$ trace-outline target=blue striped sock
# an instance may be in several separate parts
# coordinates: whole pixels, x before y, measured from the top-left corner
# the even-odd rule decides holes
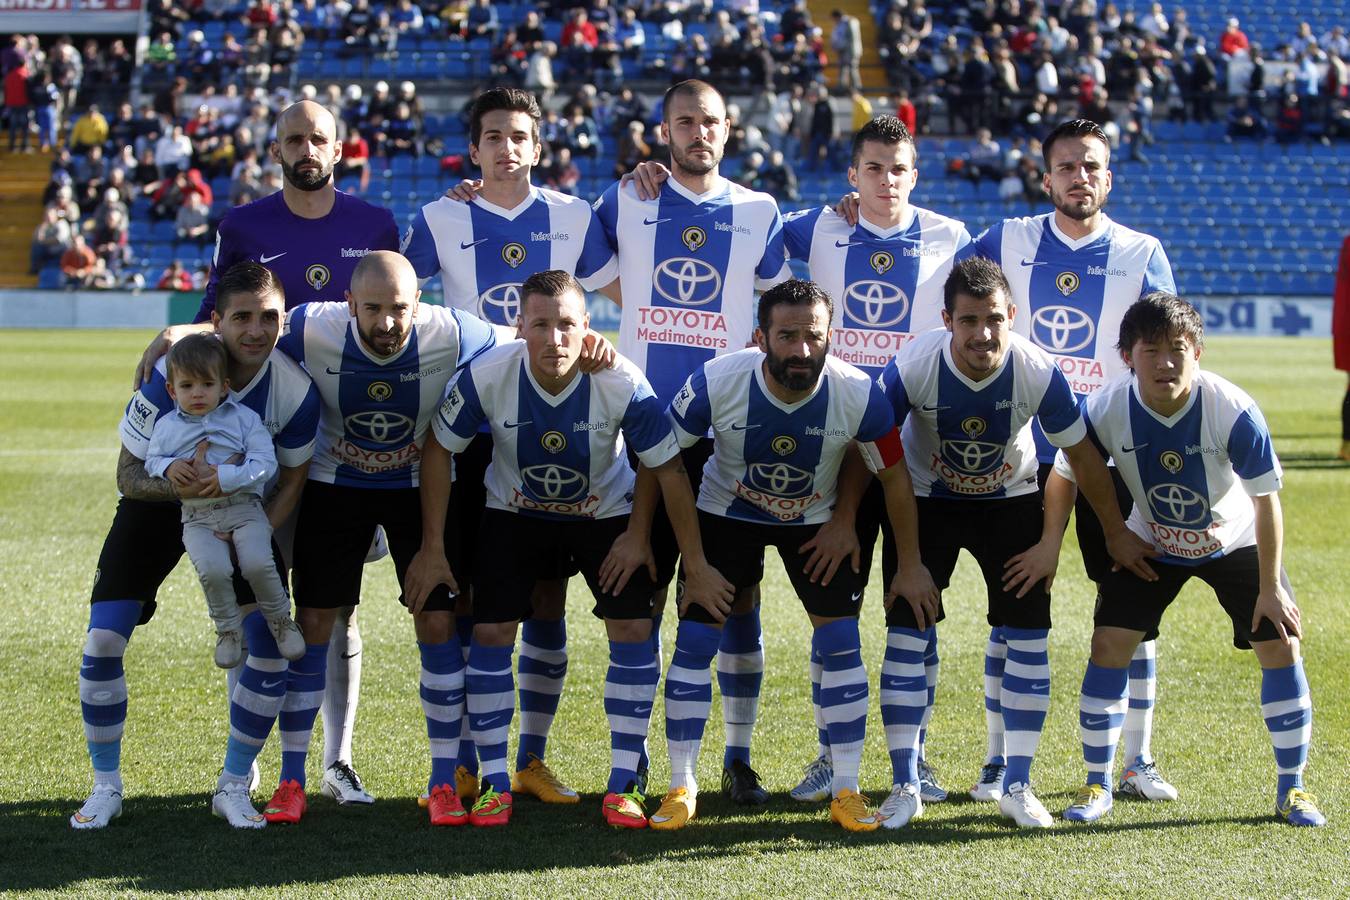
[[[841,619],[815,628],[811,644],[819,651],[822,663],[821,699],[822,711],[829,733],[833,767],[832,792],[836,794],[844,788],[857,790],[868,705],[868,687],[866,671],[862,661],[858,621],[854,619]]]
[[[467,717],[468,717],[467,705],[464,705],[460,732],[459,751],[457,766],[463,766],[469,774],[476,776],[479,770],[477,750],[472,739]],[[468,657],[473,637],[474,621],[470,614],[456,615],[456,627],[461,649],[463,662],[467,667]]]
[[[720,641],[720,632],[716,627],[686,619],[679,623],[675,647],[664,688],[667,743],[671,767],[671,787],[688,787],[693,794],[698,790],[695,774],[700,746],[710,709],[712,694],[710,668]]]
[[[532,757],[544,758],[549,731],[557,711],[567,670],[566,619],[554,621],[527,619],[522,624],[520,653],[517,661],[520,722],[516,770],[524,770]]]
[[[1039,742],[1050,700],[1050,673],[1048,655],[1048,629],[1018,629],[1005,626],[1003,630],[1007,646],[1007,654],[1000,697],[1003,719],[1007,769],[1004,778],[1004,792],[1016,784],[1030,784],[1030,767]]]
[[[1150,746],[1156,687],[1156,641],[1146,641],[1139,644],[1129,664],[1128,707],[1125,717],[1123,736],[1124,760],[1127,767],[1137,759],[1142,762],[1152,762]]]
[[[987,741],[986,764],[1003,765],[1005,760],[1003,715],[1000,698],[1007,651],[1004,629],[1000,626],[991,627],[984,658],[984,699]]]
[[[749,765],[751,757],[750,745],[756,720],[764,670],[764,659],[759,608],[755,607],[752,611],[741,615],[728,616],[723,626],[721,640],[716,659],[718,687],[721,694],[725,736],[724,767],[729,767],[736,758]]]
[[[1103,667],[1089,661],[1083,678],[1080,700],[1080,734],[1088,784],[1100,784],[1110,790],[1112,783],[1111,773],[1117,744],[1125,717],[1126,701],[1130,669]]]
[[[440,785],[455,787],[454,772],[459,751],[465,691],[465,663],[457,634],[445,642],[434,644],[418,642],[421,665],[419,693],[427,727],[431,762],[428,791]]]
[[[320,709],[325,685],[328,645],[326,641],[320,644],[309,644],[303,657],[289,665],[286,690],[278,723],[281,739],[281,762],[280,781],[296,780],[302,787],[306,784],[305,765],[314,723]]]
[[[99,602],[91,604],[89,622],[78,682],[83,728],[96,780],[103,778],[120,784],[120,750],[127,710],[128,695],[123,663],[127,643],[141,615],[141,603],[133,600]]]
[[[820,687],[822,671],[822,666],[819,654],[813,644],[810,651],[809,666],[809,676],[811,687],[811,701],[813,720],[817,732],[818,744],[818,756],[828,758],[830,753],[829,738],[821,710],[820,699]]]
[[[604,706],[611,733],[611,767],[607,791],[622,792],[636,779],[636,771],[646,739],[659,676],[659,670],[650,640],[637,642],[609,642],[610,661],[604,687]]]
[[[658,613],[652,616],[652,627],[650,641],[652,645],[654,658],[658,673],[658,678],[663,665],[662,652],[661,626],[663,618],[662,614]],[[639,768],[650,769],[650,756],[647,738],[644,738],[640,752]]]
[[[514,714],[515,691],[511,660],[514,648],[510,645],[501,647],[485,646],[475,640],[471,645],[465,680],[466,692],[465,701],[471,733],[477,748],[483,778],[494,789],[503,792],[510,791],[510,779],[506,769],[506,762],[510,724]]]
[[[1302,774],[1307,758],[1312,726],[1312,708],[1308,684],[1301,659],[1289,667],[1262,669],[1261,698],[1262,714],[1271,737],[1277,768],[1277,802],[1282,805],[1289,790],[1303,787]]]
[[[238,683],[231,695],[229,708],[230,732],[223,768],[225,773],[236,778],[246,777],[272,729],[281,710],[286,691],[288,664],[280,652],[262,614],[256,610],[244,618],[242,626],[247,642],[248,654],[241,669]]]
[[[887,632],[887,641],[880,680],[881,713],[893,772],[893,785],[918,783],[918,759],[922,723],[927,707],[928,694],[925,675],[924,654],[928,640],[926,631],[892,626]]]
[[[918,751],[920,759],[924,758],[924,750],[928,726],[932,715],[939,676],[940,664],[936,626],[929,626],[927,644],[923,660],[927,693],[927,699],[919,735]]]

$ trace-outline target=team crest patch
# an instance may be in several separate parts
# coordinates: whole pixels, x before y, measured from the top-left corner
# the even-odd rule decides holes
[[[1173,474],[1179,473],[1184,464],[1183,458],[1177,451],[1169,450],[1160,454],[1159,460],[1164,469]]]
[[[331,272],[327,267],[321,264],[313,264],[306,269],[304,277],[306,282],[315,290],[319,290],[326,286],[331,279]]]
[[[884,274],[892,268],[894,264],[894,258],[891,253],[884,251],[876,251],[870,256],[869,261],[872,268],[879,274]]]
[[[781,435],[775,437],[771,443],[771,449],[780,456],[788,456],[797,448],[797,442],[793,437],[785,435]]]
[[[525,248],[521,243],[516,242],[512,242],[505,245],[501,252],[502,259],[513,268],[520,266],[524,261],[527,255]]]
[[[683,230],[681,237],[682,241],[688,249],[692,252],[699,250],[702,246],[706,244],[707,236],[703,228],[696,226],[689,226]]]
[[[540,438],[541,444],[547,452],[557,454],[566,448],[567,444],[566,440],[563,434],[555,430],[544,433]]]
[[[963,420],[960,426],[963,432],[972,439],[979,438],[987,429],[986,422],[981,418],[972,416]]]
[[[1055,285],[1062,295],[1067,297],[1076,291],[1080,284],[1080,279],[1076,273],[1069,271],[1059,273],[1055,280]]]
[[[392,388],[388,383],[381,381],[375,381],[370,384],[367,389],[367,393],[370,398],[377,402],[382,402],[389,399],[392,394]]]

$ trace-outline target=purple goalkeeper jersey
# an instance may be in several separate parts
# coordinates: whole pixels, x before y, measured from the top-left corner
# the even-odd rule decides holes
[[[240,261],[255,260],[273,271],[284,285],[287,310],[307,302],[344,301],[355,266],[368,253],[379,250],[399,250],[399,235],[392,212],[338,190],[331,213],[319,219],[308,219],[295,215],[285,203],[283,191],[230,210],[219,225],[209,284],[194,322],[208,321],[215,306],[216,290],[221,273]]]

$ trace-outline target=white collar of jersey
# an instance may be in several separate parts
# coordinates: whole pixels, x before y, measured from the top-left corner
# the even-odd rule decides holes
[[[564,403],[577,388],[579,384],[583,381],[584,373],[578,372],[564,389],[557,395],[552,394],[540,385],[534,376],[531,369],[527,352],[521,352],[521,365],[526,377],[538,396],[551,406],[556,408]]]
[[[539,197],[536,187],[531,185],[526,197],[523,201],[514,208],[508,209],[498,206],[484,199],[481,195],[477,196],[473,202],[488,211],[509,221],[513,220],[526,210]],[[449,202],[457,202],[452,200]]]
[[[702,204],[728,190],[729,181],[719,175],[715,178],[713,187],[707,192],[703,194],[697,194],[680,184],[672,175],[665,183],[671,190],[695,204]]]
[[[754,376],[758,385],[766,399],[777,408],[785,412],[791,412],[812,400],[819,392],[827,379],[827,372],[823,368],[812,392],[806,397],[794,403],[788,403],[781,400],[774,394],[766,382],[764,374],[764,364],[768,357],[761,352],[760,364],[754,367]],[[830,357],[826,356],[826,368],[828,368]]]
[[[241,397],[249,393],[260,381],[271,366],[272,360],[272,354],[279,352],[274,348],[273,350],[265,360],[248,384],[236,390],[232,388],[231,393],[236,398]]]
[[[1179,422],[1192,408],[1196,402],[1200,386],[1197,378],[1193,380],[1187,400],[1181,409],[1171,416],[1164,416],[1151,408],[1144,400],[1138,391],[1138,375],[1131,380],[1130,389],[1135,399],[1144,410],[1155,420],[1166,427],[1170,428]]]
[[[1103,214],[1102,219],[1103,224],[1097,229],[1080,239],[1073,239],[1067,236],[1057,225],[1054,213],[1048,213],[1047,217],[1048,225],[1054,235],[1071,250],[1077,250],[1092,243],[1100,238],[1113,225],[1109,217]]]
[[[899,224],[887,229],[869,222],[860,209],[858,221],[859,226],[881,239],[890,239],[908,230],[912,224],[916,215],[915,208],[908,204]]]
[[[952,354],[952,341],[950,337],[943,345],[943,357],[945,362],[952,374],[971,390],[976,392],[981,391],[994,382],[1001,371],[1009,362],[1012,351],[1011,344],[998,367],[982,380],[976,381],[968,377],[959,369]]]

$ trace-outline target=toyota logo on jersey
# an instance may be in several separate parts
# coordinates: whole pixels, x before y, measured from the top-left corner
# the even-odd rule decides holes
[[[412,435],[415,429],[415,422],[411,417],[395,412],[365,411],[347,416],[344,421],[345,430],[356,439],[379,444],[397,444],[403,442]]]
[[[1053,305],[1039,308],[1033,316],[1032,335],[1034,342],[1043,349],[1053,353],[1074,353],[1091,345],[1095,336],[1095,325],[1090,316],[1081,310],[1064,305]]]
[[[480,317],[495,324],[508,325],[515,325],[519,314],[521,282],[509,282],[495,285],[480,295],[478,305]]]
[[[1165,523],[1181,526],[1195,526],[1204,523],[1209,513],[1208,501],[1200,494],[1186,485],[1171,483],[1164,483],[1151,488],[1147,494],[1150,506],[1155,517]]]
[[[653,287],[660,296],[673,303],[686,306],[701,306],[712,302],[721,294],[722,276],[712,265],[704,261],[687,257],[677,257],[662,261],[653,272]]]
[[[526,467],[521,470],[522,478],[527,489],[541,500],[569,503],[580,499],[588,493],[589,485],[587,477],[569,467],[552,464],[545,464]]]
[[[845,313],[853,321],[865,327],[876,329],[892,327],[904,319],[909,310],[910,304],[908,296],[898,287],[887,282],[876,280],[862,280],[853,282],[846,288],[843,300]]]

